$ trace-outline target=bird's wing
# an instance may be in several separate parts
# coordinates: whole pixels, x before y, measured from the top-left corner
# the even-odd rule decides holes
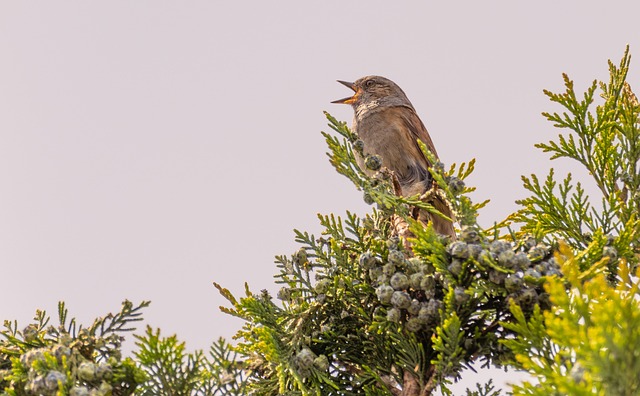
[[[404,194],[411,195],[425,192],[432,184],[431,176],[428,170],[431,165],[418,145],[419,138],[437,158],[437,154],[432,141],[424,125],[411,107],[399,106],[390,106],[368,118],[370,124],[361,126],[369,134],[367,145],[377,154],[382,155],[386,163],[385,166],[396,173],[403,188]],[[379,133],[371,133],[377,129],[383,128]]]
[[[402,122],[406,125],[407,129],[412,133],[413,140],[418,148],[421,153],[421,151],[417,143],[418,139],[426,145],[430,152],[434,154],[437,159],[438,155],[434,144],[426,128],[421,120],[418,116],[413,108],[409,107],[398,108],[398,115],[402,118]]]
[[[434,208],[449,218],[444,218],[432,213],[428,213],[420,214],[429,218],[433,226],[434,230],[440,234],[449,236],[455,240],[456,235],[452,221],[454,217],[450,207],[440,194],[435,194],[430,202]],[[439,158],[432,140],[426,128],[413,109],[409,111],[402,112],[404,121],[413,135],[413,140],[421,154],[423,154],[417,142],[418,139],[422,141],[433,155],[437,158]],[[431,165],[425,157],[427,164]]]
[[[410,139],[413,145],[406,154],[418,159],[421,163],[414,167],[410,168],[411,173],[405,176],[406,182],[410,185],[415,181],[422,181],[429,180],[431,177],[427,169],[431,166],[430,162],[425,157],[417,142],[419,138],[427,147],[429,151],[438,157],[434,144],[425,126],[415,112],[414,108],[406,107],[392,107],[387,110],[392,117],[389,118],[390,124],[395,127],[394,130],[402,135],[397,136],[401,141],[403,138]],[[455,239],[455,230],[451,221],[454,217],[449,206],[443,198],[439,194],[435,194],[429,202],[440,212],[449,218],[447,219],[434,214],[421,211],[420,215],[425,223],[431,221],[435,230],[439,233],[444,235],[448,235]],[[428,187],[432,183],[429,181]]]

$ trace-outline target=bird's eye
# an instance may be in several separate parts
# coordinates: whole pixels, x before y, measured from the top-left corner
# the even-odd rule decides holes
[[[365,87],[369,88],[373,86],[375,83],[375,81],[373,80],[369,80],[365,82]]]

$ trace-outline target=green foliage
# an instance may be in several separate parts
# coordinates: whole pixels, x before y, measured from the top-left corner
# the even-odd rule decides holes
[[[168,395],[191,395],[201,382],[198,367],[202,358],[200,351],[190,354],[185,352],[185,343],[178,341],[175,335],[165,338],[160,338],[160,330],[154,331],[148,326],[146,332],[143,336],[136,336],[138,349],[135,353],[137,360],[149,375],[149,380],[141,387],[144,395],[154,395],[162,393]]]
[[[97,395],[132,395],[137,386],[147,378],[130,358],[122,359],[121,346],[123,339],[122,333],[134,330],[130,325],[141,320],[141,310],[150,304],[145,301],[135,307],[130,301],[124,301],[120,312],[96,319],[89,327],[78,326],[75,319],[68,319],[68,311],[63,303],[58,304],[58,326],[49,325],[50,319],[44,311],[37,311],[33,322],[20,331],[16,322],[5,321],[4,330],[0,332],[4,340],[0,341],[0,389],[3,395],[17,396],[28,395],[82,395],[91,393]]]
[[[550,241],[561,238],[575,248],[583,249],[592,242],[597,232],[610,236],[609,246],[617,251],[617,256],[637,263],[638,241],[628,236],[636,232],[639,226],[637,215],[640,204],[640,173],[637,167],[640,156],[640,129],[638,125],[640,106],[629,85],[625,80],[629,69],[630,57],[627,49],[619,65],[609,62],[610,79],[607,83],[594,81],[582,96],[576,94],[573,81],[564,73],[565,92],[558,94],[545,91],[550,100],[566,109],[561,113],[542,113],[556,127],[570,131],[567,135],[560,134],[557,140],[535,145],[544,151],[552,154],[551,159],[566,158],[577,162],[589,172],[600,193],[600,206],[594,205],[580,182],[574,182],[570,173],[559,183],[552,168],[542,183],[537,176],[523,177],[524,187],[533,194],[529,197],[518,201],[522,208],[509,219],[521,224],[519,235],[530,233],[537,237]],[[603,102],[596,106],[594,96],[598,87]],[[611,260],[611,271],[615,266],[615,260]]]
[[[436,234],[432,228],[412,219],[411,212],[414,207],[435,211],[427,202],[430,191],[423,196],[401,197],[394,193],[393,175],[383,167],[371,177],[359,168],[356,159],[358,147],[356,138],[345,125],[327,114],[329,125],[342,139],[325,133],[331,164],[365,193],[364,200],[378,207],[362,218],[348,212],[344,219],[333,215],[318,216],[324,229],[321,238],[296,230],[296,241],[303,246],[292,255],[275,257],[279,273],[274,277],[282,287],[275,300],[265,291],[253,294],[247,285],[244,298],[236,299],[228,290],[216,285],[232,306],[221,308],[224,312],[245,319],[245,324],[235,337],[239,342],[235,348],[251,371],[246,388],[255,395],[301,394],[306,395],[386,395],[414,389],[427,395],[440,385],[444,392],[451,379],[458,379],[461,371],[478,360],[483,365],[500,364],[510,352],[497,342],[513,333],[499,324],[512,318],[507,301],[517,302],[529,313],[539,303],[545,306],[542,275],[557,272],[557,266],[548,258],[549,248],[532,240],[514,245],[504,241],[490,241],[476,223],[477,210],[487,203],[475,204],[466,196],[474,189],[463,184],[474,169],[474,161],[446,169],[423,147],[423,151],[435,165],[431,172],[444,197],[450,201],[454,214],[463,226],[459,241],[452,241]],[[400,236],[398,230],[404,224],[411,231]],[[528,278],[520,279],[526,270]]]
[[[416,207],[441,215],[425,198],[418,195],[410,197],[399,196],[394,193],[393,175],[383,167],[374,177],[370,177],[357,165],[356,154],[362,154],[362,149],[358,144],[357,136],[349,130],[346,123],[339,121],[325,111],[330,128],[342,136],[342,139],[322,131],[330,151],[328,155],[331,163],[339,173],[351,180],[357,188],[364,191],[364,201],[370,204],[376,203],[380,209],[389,212],[394,212],[404,216],[408,215],[409,208]],[[454,163],[446,173],[444,169],[444,165],[436,159],[423,142],[418,142],[425,155],[434,166],[430,171],[432,176],[451,205],[457,220],[463,226],[477,226],[476,218],[478,210],[485,206],[489,201],[474,204],[466,194],[475,191],[475,187],[467,187],[463,181],[473,172],[475,165],[474,159],[457,167]]]
[[[597,207],[571,174],[558,181],[552,168],[546,177],[523,177],[524,187],[532,195],[519,201],[522,209],[488,231],[481,229],[476,220],[478,212],[487,202],[472,203],[465,181],[474,170],[475,160],[446,168],[421,144],[437,188],[412,197],[398,196],[395,175],[380,165],[379,158],[368,158],[365,165],[376,172],[363,172],[356,159],[362,154],[362,144],[345,124],[326,114],[330,126],[339,136],[325,133],[331,165],[364,193],[364,201],[375,206],[364,218],[347,211],[346,216],[318,215],[323,231],[319,237],[295,229],[295,238],[301,247],[291,255],[277,256],[275,282],[281,286],[276,300],[266,291],[252,292],[246,284],[244,296],[236,299],[225,287],[214,284],[230,304],[220,310],[245,320],[233,346],[221,339],[213,343],[208,354],[201,351],[188,352],[185,343],[147,327],[145,333],[137,336],[134,358],[122,358],[122,333],[132,331],[148,301],[136,306],[126,300],[119,313],[98,318],[86,328],[69,319],[66,307],[60,302],[56,327],[44,311],[38,311],[33,322],[20,331],[16,322],[5,322],[0,343],[0,395],[93,395],[379,395],[426,396],[437,390],[450,396],[449,383],[460,378],[463,368],[492,365],[525,370],[536,378],[513,387],[515,395],[640,395],[640,282],[637,270],[640,223],[637,219],[639,205],[640,107],[626,80],[630,58],[626,51],[619,66],[609,62],[610,80],[606,83],[594,82],[583,95],[576,95],[573,82],[565,75],[565,93],[545,95],[565,109],[560,113],[543,113],[555,126],[570,132],[538,147],[556,157],[575,160],[589,172],[601,196]],[[442,236],[413,217],[416,208],[441,215],[430,203],[433,194],[440,194],[449,204],[460,228],[456,241]],[[491,381],[465,393],[469,396],[499,396]],[[594,95],[599,88],[603,102],[596,106]],[[510,231],[514,224],[522,226],[517,232]]]
[[[640,344],[640,283],[637,274],[631,276],[631,266],[624,260],[620,266],[620,281],[617,287],[610,286],[602,269],[587,279],[579,269],[578,259],[567,245],[561,247],[558,258],[570,287],[568,291],[563,280],[555,278],[549,280],[545,287],[549,293],[553,308],[545,313],[537,309],[528,321],[518,306],[511,306],[518,322],[504,325],[519,334],[516,339],[502,341],[515,352],[516,364],[534,375],[540,383],[534,384],[528,382],[514,387],[514,395],[636,395],[640,393],[640,362],[637,348]]]
[[[228,343],[221,339],[211,345],[208,356],[201,351],[187,353],[183,342],[178,341],[177,336],[161,337],[159,330],[154,331],[148,326],[145,335],[136,335],[138,350],[134,352],[135,359],[122,357],[123,333],[134,331],[132,324],[141,320],[141,310],[150,304],[145,301],[136,306],[126,300],[119,312],[96,319],[88,328],[78,325],[75,318],[69,319],[65,303],[58,303],[58,326],[49,325],[50,319],[44,311],[37,311],[34,322],[20,331],[16,322],[5,321],[5,330],[0,333],[4,339],[0,344],[0,396],[25,396],[29,395],[82,396],[172,395],[179,396],[194,395],[208,396],[245,395],[244,368]]]
[[[576,312],[576,304],[562,305],[560,297],[580,290],[578,285],[606,278],[612,285],[619,281],[618,264],[634,266],[637,260],[638,159],[638,103],[625,80],[630,60],[627,53],[618,67],[610,63],[611,81],[599,84],[604,102],[592,111],[597,82],[578,100],[571,81],[565,76],[566,91],[562,94],[545,93],[567,111],[544,115],[558,127],[572,132],[538,148],[552,153],[552,159],[564,157],[576,160],[589,171],[602,195],[600,208],[594,206],[580,183],[575,183],[570,175],[558,183],[552,169],[542,183],[536,175],[522,179],[531,196],[520,201],[522,208],[507,220],[521,224],[520,230],[505,236],[514,243],[498,239],[500,230],[508,221],[484,232],[476,222],[477,212],[484,204],[472,204],[463,180],[473,171],[474,161],[446,170],[423,146],[423,150],[434,165],[430,171],[462,227],[458,241],[445,240],[410,216],[413,207],[436,212],[428,203],[428,196],[401,197],[395,194],[393,174],[381,167],[372,177],[359,168],[356,159],[363,147],[346,125],[327,114],[330,127],[342,137],[325,133],[332,165],[364,192],[364,202],[377,205],[373,212],[361,219],[348,212],[344,220],[333,215],[319,217],[325,230],[320,238],[296,230],[297,240],[303,247],[291,257],[279,256],[277,282],[282,284],[277,303],[265,292],[253,294],[247,286],[246,296],[239,301],[218,285],[233,307],[222,309],[247,321],[237,336],[240,342],[236,350],[256,369],[248,379],[248,389],[260,394],[428,394],[440,385],[445,394],[447,382],[478,360],[484,364],[509,364],[548,379],[547,393],[561,381],[574,387],[559,388],[552,394],[577,394],[579,387],[568,374],[577,361],[578,348],[594,331],[588,328],[589,311]],[[631,379],[616,382],[595,369],[588,374],[611,387],[634,389],[633,362],[623,362]],[[548,322],[559,311],[571,316],[561,326],[573,325],[571,336],[558,337]],[[569,259],[551,254],[552,247],[562,246],[563,240],[575,249]],[[586,298],[598,299],[614,286],[601,286],[597,294]],[[597,344],[590,358],[600,353],[609,348]],[[582,372],[595,367],[584,358]],[[489,394],[494,390],[486,386],[475,394]],[[571,273],[574,279],[562,280],[563,271]],[[410,234],[397,231],[408,223]],[[537,389],[526,384],[517,391]],[[632,303],[627,309],[631,316],[636,308]]]
[[[483,385],[476,384],[476,390],[472,391],[468,389],[466,391],[466,396],[500,396],[500,391],[495,389],[493,385],[493,381],[489,379],[489,382]]]
[[[552,307],[546,311],[535,308],[533,314],[526,314],[516,304],[510,307],[516,321],[503,325],[517,334],[517,338],[500,341],[515,353],[514,365],[531,373],[538,383],[526,382],[513,388],[515,395],[640,395],[640,360],[637,352],[640,348],[640,280],[637,273],[638,253],[638,172],[639,105],[626,80],[630,59],[627,49],[618,67],[609,61],[610,78],[608,83],[593,83],[579,102],[576,98],[572,83],[565,74],[566,93],[560,94],[545,93],[568,110],[563,115],[544,113],[557,127],[569,129],[572,134],[559,136],[557,141],[537,146],[552,153],[552,158],[566,157],[577,161],[588,170],[602,195],[602,206],[595,209],[579,183],[574,184],[570,175],[558,185],[552,170],[542,186],[535,176],[524,178],[526,188],[534,194],[521,202],[523,208],[511,218],[523,223],[523,230],[544,236],[548,239],[562,237],[555,255],[565,279],[551,277],[544,285]],[[594,93],[599,85],[604,103],[591,112]]]
[[[245,394],[242,366],[237,362],[236,355],[225,341],[220,339],[212,345],[208,357],[200,349],[192,353],[186,352],[185,343],[179,341],[175,335],[164,338],[160,336],[160,330],[154,330],[148,327],[145,334],[141,336],[136,335],[138,349],[135,353],[136,360],[147,375],[147,379],[136,392],[136,395],[164,395],[169,396],[198,395],[203,396],[222,395],[241,395]]]

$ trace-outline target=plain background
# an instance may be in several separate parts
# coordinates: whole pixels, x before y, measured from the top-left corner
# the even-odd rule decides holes
[[[230,337],[242,324],[217,310],[225,301],[212,286],[215,280],[239,295],[246,281],[253,290],[275,290],[273,255],[295,252],[292,228],[320,232],[315,213],[367,212],[360,193],[328,164],[320,130],[328,130],[322,110],[350,122],[351,108],[328,103],[350,93],[334,80],[353,80],[372,73],[387,76],[404,88],[430,132],[443,161],[448,164],[477,159],[477,169],[469,183],[478,187],[474,200],[492,199],[479,220],[487,227],[518,208],[514,201],[526,196],[519,177],[535,172],[544,176],[552,165],[561,176],[570,170],[584,176],[571,162],[551,161],[532,145],[551,139],[558,133],[539,113],[560,110],[543,95],[542,89],[562,90],[561,72],[568,72],[582,90],[594,79],[608,79],[607,58],[617,63],[629,43],[633,54],[640,51],[638,24],[640,3],[587,1],[487,2],[379,1],[270,2],[164,1],[112,1],[0,2],[0,276],[1,284],[0,319],[18,319],[24,326],[38,307],[55,314],[57,300],[63,300],[82,323],[118,309],[122,300],[153,300],[144,322],[187,341],[188,348],[207,348],[216,337]],[[494,370],[465,378],[464,385],[493,376],[499,384],[520,377]],[[631,86],[637,86],[639,67],[632,61]]]

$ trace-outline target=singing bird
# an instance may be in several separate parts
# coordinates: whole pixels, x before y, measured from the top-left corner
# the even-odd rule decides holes
[[[394,82],[386,78],[378,76],[366,76],[353,82],[337,81],[354,91],[354,95],[346,98],[334,101],[331,103],[350,104],[354,110],[353,130],[364,143],[363,154],[367,156],[376,154],[382,158],[382,165],[394,173],[401,187],[400,195],[409,196],[424,193],[433,186],[433,181],[428,169],[432,166],[421,150],[417,141],[422,141],[434,156],[438,157],[434,144],[426,128],[403,90]],[[431,222],[436,232],[456,238],[452,221],[437,215],[421,212],[419,217],[423,220]],[[433,194],[433,198],[429,203],[446,216],[452,219],[451,209],[439,194]],[[362,165],[364,158],[359,158],[360,165],[365,169]]]

